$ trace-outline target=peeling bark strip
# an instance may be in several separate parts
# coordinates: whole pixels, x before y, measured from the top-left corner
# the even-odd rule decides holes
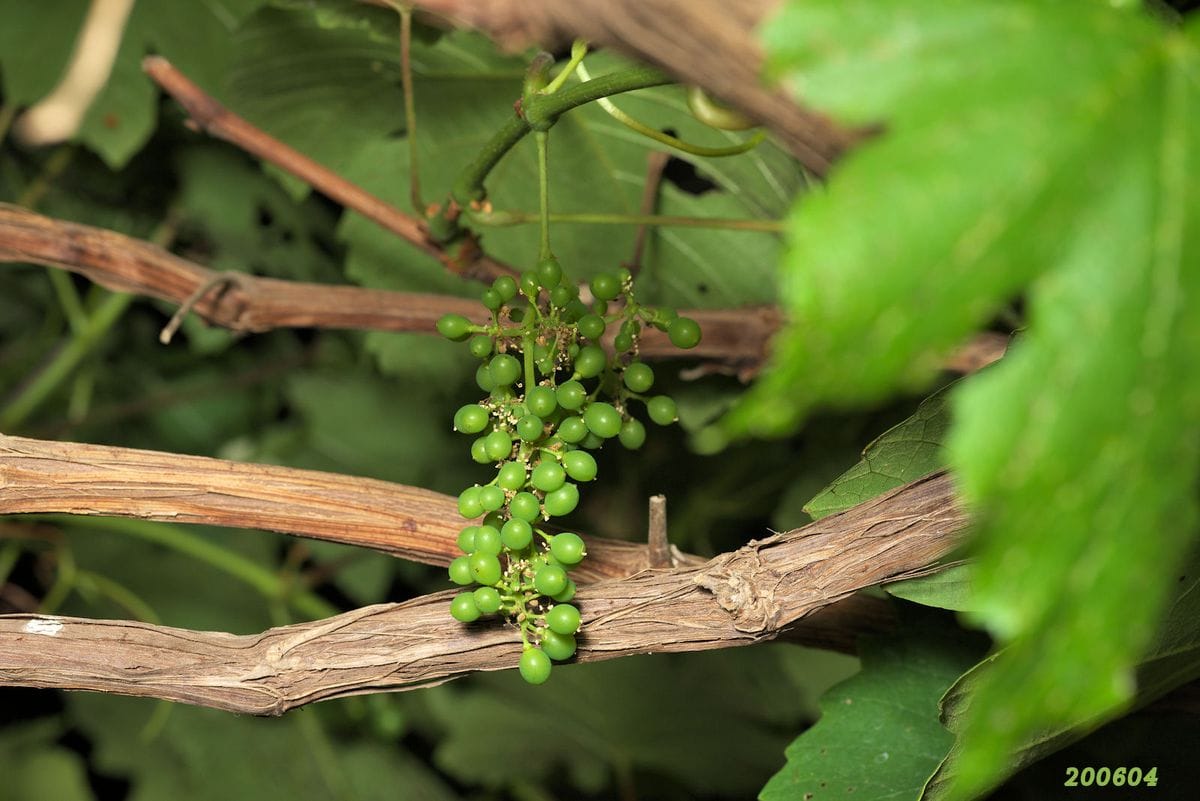
[[[456,546],[457,533],[468,523],[458,513],[457,499],[425,489],[347,475],[125,448],[37,440],[0,434],[0,513],[69,513],[268,530],[368,548],[420,563],[444,566],[461,553]],[[581,581],[627,576],[649,565],[646,545],[586,536],[589,557],[575,572]],[[684,563],[699,564],[701,558],[683,555]]]
[[[319,621],[280,627],[249,636],[194,631],[127,621],[103,621],[25,614],[0,616],[0,685],[92,690],[166,699],[244,713],[272,715],[315,701],[371,692],[407,690],[439,683],[473,672],[506,669],[516,665],[522,647],[509,628],[486,620],[460,628],[447,617],[451,590],[402,603],[369,606]],[[803,628],[810,617],[819,631],[823,609],[865,587],[916,572],[948,553],[956,545],[968,519],[954,503],[950,478],[938,472],[838,515],[759,541],[698,566],[642,572],[581,587],[576,598],[584,619],[577,660],[592,661],[644,653],[697,651],[744,645],[775,638],[790,628]],[[864,621],[878,613],[868,602],[848,612]]]

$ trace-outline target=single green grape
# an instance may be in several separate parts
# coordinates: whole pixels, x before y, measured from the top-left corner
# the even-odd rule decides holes
[[[621,426],[621,416],[612,405],[604,402],[594,402],[589,404],[584,414],[584,420],[589,430],[598,436],[607,439],[615,436],[619,433]]]
[[[490,376],[496,386],[503,387],[511,385],[521,376],[521,363],[511,355],[506,353],[494,356],[489,364]]]
[[[516,426],[517,433],[521,440],[528,442],[533,442],[541,438],[544,432],[544,424],[541,418],[533,414],[527,414],[519,419]]]
[[[471,447],[471,457],[473,461],[479,464],[486,464],[495,461],[489,455],[486,448],[486,437],[480,437],[473,441]]]
[[[485,307],[492,311],[496,311],[500,309],[504,302],[500,294],[493,289],[489,288],[481,294],[481,301]]]
[[[643,393],[649,390],[654,382],[654,373],[650,366],[642,362],[633,362],[626,367],[623,374],[623,381],[630,390],[637,393]]]
[[[463,586],[468,585],[474,582],[474,577],[471,569],[469,557],[465,556],[454,558],[450,564],[448,570],[450,580],[454,583]]]
[[[553,661],[564,661],[574,655],[577,646],[574,636],[560,634],[550,629],[545,629],[541,634],[540,647]]]
[[[604,321],[600,316],[593,314],[588,314],[581,318],[577,324],[580,335],[590,340],[596,341],[602,337],[605,331],[606,325]]]
[[[592,378],[602,373],[607,364],[607,356],[601,348],[595,345],[587,345],[582,348],[575,361],[576,372],[583,378]]]
[[[482,526],[490,526],[498,530],[501,528],[506,518],[504,516],[500,511],[494,511],[486,514],[483,518],[480,524]]]
[[[624,447],[630,450],[636,450],[642,447],[646,438],[646,431],[644,425],[638,420],[634,418],[630,418],[622,423],[618,436],[619,440]]]
[[[618,352],[627,352],[631,350],[633,346],[633,339],[631,335],[624,333],[618,333],[613,342],[614,349]]]
[[[500,534],[503,544],[512,551],[520,551],[527,547],[532,540],[533,530],[529,522],[517,517],[513,517],[505,522]]]
[[[553,255],[540,261],[537,266],[537,276],[541,284],[548,288],[552,288],[558,285],[563,275],[561,265]]]
[[[530,482],[534,488],[548,493],[554,491],[563,486],[566,476],[564,469],[554,461],[543,460],[532,472]]]
[[[684,317],[679,317],[670,322],[667,330],[670,341],[677,347],[684,349],[689,349],[698,345],[701,340],[701,330],[699,326],[694,320]]]
[[[550,290],[549,296],[551,304],[557,308],[565,308],[575,299],[575,295],[567,285],[559,285]]]
[[[471,519],[483,514],[484,511],[480,503],[479,496],[480,487],[474,486],[463,491],[458,498],[458,508],[460,513],[464,518]]]
[[[551,662],[549,657],[539,649],[530,647],[523,652],[519,662],[519,672],[523,679],[530,684],[539,685],[548,680],[551,672]]]
[[[677,408],[675,403],[670,397],[663,395],[652,397],[647,403],[647,412],[652,421],[659,425],[669,425],[677,420]]]
[[[580,450],[572,450],[563,455],[563,466],[568,476],[576,481],[591,481],[597,476],[597,465],[595,459],[587,452]]]
[[[477,404],[468,404],[459,408],[454,416],[454,427],[457,431],[467,434],[475,434],[480,432],[487,426],[490,416],[488,410]]]
[[[477,526],[467,526],[460,531],[456,539],[456,546],[465,553],[470,554],[476,550],[475,540],[479,527]]]
[[[593,295],[598,299],[605,301],[616,299],[621,290],[621,286],[617,277],[609,273],[599,273],[592,280],[590,284]]]
[[[566,588],[568,579],[565,569],[557,565],[547,564],[538,569],[534,577],[534,588],[543,595],[552,596]]]
[[[589,432],[580,444],[584,448],[590,450],[596,450],[603,446],[605,440],[594,433]]]
[[[436,324],[437,330],[445,337],[453,341],[462,341],[469,337],[471,324],[467,318],[461,315],[455,314],[446,314],[439,319]]]
[[[506,431],[500,430],[495,430],[486,436],[485,445],[487,454],[495,461],[499,461],[507,458],[511,455],[512,447],[512,438]]]
[[[491,354],[493,349],[493,340],[489,337],[485,335],[476,335],[470,339],[468,346],[470,353],[474,356],[481,359],[485,358]]]
[[[556,391],[556,397],[557,405],[569,411],[575,411],[579,409],[587,399],[587,392],[583,385],[576,381],[567,381],[560,385]]]
[[[570,604],[561,603],[555,605],[546,615],[546,623],[552,631],[564,635],[572,635],[577,632],[580,626],[581,618],[578,609]]]
[[[496,484],[504,490],[516,491],[524,486],[526,479],[526,469],[523,463],[516,461],[509,461],[502,464],[497,475]]]
[[[526,396],[526,405],[530,413],[544,420],[549,417],[556,410],[558,403],[555,390],[547,386],[538,386],[529,390]]]
[[[532,522],[537,519],[540,513],[540,505],[536,496],[528,492],[519,492],[510,500],[508,508],[511,516],[528,522]]]
[[[575,444],[580,442],[589,434],[588,429],[583,417],[577,416],[573,416],[563,420],[559,425],[558,430],[558,437],[568,444]]]
[[[589,312],[588,307],[577,297],[571,300],[565,308],[566,316],[568,322],[576,322]]]
[[[540,283],[537,274],[533,271],[526,271],[521,274],[519,284],[521,293],[531,300],[534,300],[540,291]]]
[[[484,392],[490,392],[496,387],[490,376],[490,369],[486,363],[479,366],[476,371],[475,378],[477,386]]]
[[[464,623],[469,623],[477,620],[480,616],[480,610],[476,604],[475,598],[471,592],[461,592],[452,599],[451,606],[451,616],[457,620]]]
[[[489,587],[480,587],[473,591],[473,599],[479,611],[486,614],[492,614],[500,610],[502,600],[500,594],[496,589]]]
[[[493,485],[489,485],[480,488],[478,496],[479,502],[481,507],[484,512],[491,512],[500,509],[504,504],[506,500],[504,490],[499,487]]]
[[[468,557],[472,576],[479,584],[492,585],[498,582],[501,576],[501,567],[498,558],[494,555],[477,552]]]
[[[517,283],[511,276],[500,276],[494,282],[492,287],[500,296],[504,302],[507,302],[515,297],[518,291]]]
[[[502,543],[500,531],[490,525],[484,525],[477,528],[474,538],[474,545],[473,552],[487,554],[493,556],[498,556],[502,549]]]
[[[579,500],[577,485],[567,482],[554,491],[546,494],[543,505],[547,514],[558,517],[567,515],[576,508]]]
[[[553,537],[550,542],[550,554],[563,565],[570,566],[578,564],[586,554],[585,543],[579,535],[571,532],[564,532]]]

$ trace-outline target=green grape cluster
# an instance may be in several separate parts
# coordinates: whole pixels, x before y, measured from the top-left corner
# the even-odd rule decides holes
[[[642,447],[647,428],[632,412],[639,404],[653,423],[667,426],[677,419],[675,402],[668,396],[650,394],[656,384],[653,369],[638,358],[640,339],[647,325],[662,330],[677,347],[692,348],[701,340],[700,326],[670,309],[648,307],[635,301],[630,271],[598,274],[590,283],[590,305],[581,299],[582,288],[566,279],[557,260],[551,256],[518,278],[500,277],[481,296],[492,317],[489,323],[477,326],[461,315],[447,314],[436,323],[440,333],[453,341],[464,341],[481,362],[475,380],[487,398],[460,408],[453,417],[455,430],[474,437],[470,450],[473,461],[497,468],[492,481],[462,491],[458,509],[466,520],[481,520],[462,529],[456,542],[463,554],[449,565],[450,581],[475,590],[460,592],[451,602],[451,616],[466,624],[486,615],[501,615],[519,630],[524,646],[518,669],[526,681],[537,685],[549,679],[551,660],[562,661],[574,655],[581,614],[571,602],[577,586],[568,573],[587,555],[583,539],[573,532],[551,534],[541,527],[546,521],[572,513],[579,501],[579,486],[596,478],[597,464],[590,452],[613,438],[630,450]],[[612,332],[611,351],[600,344]]]

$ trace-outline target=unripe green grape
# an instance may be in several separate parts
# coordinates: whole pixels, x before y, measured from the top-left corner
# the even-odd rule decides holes
[[[506,458],[511,454],[512,448],[512,438],[506,431],[500,430],[496,430],[487,435],[485,443],[486,453],[495,461],[499,461]]]
[[[577,324],[580,335],[590,340],[599,340],[604,334],[606,327],[604,320],[600,316],[593,314],[588,314],[581,318]]]
[[[579,445],[584,448],[590,450],[596,450],[603,446],[605,440],[592,432],[589,432]]]
[[[532,540],[533,531],[529,522],[517,517],[511,517],[504,525],[500,534],[503,544],[512,551],[521,551],[528,546]]]
[[[670,341],[677,347],[687,349],[695,347],[701,341],[701,330],[699,326],[694,320],[684,317],[678,317],[670,323],[667,330]]]
[[[490,392],[496,387],[491,378],[488,365],[486,363],[479,366],[476,371],[475,378],[477,386],[484,392]]]
[[[640,333],[641,327],[639,322],[635,319],[627,319],[621,324],[620,333],[628,334],[631,336],[635,336]]]
[[[503,387],[513,384],[521,375],[521,364],[516,358],[508,354],[499,354],[494,356],[489,364],[490,376],[496,386]]]
[[[495,387],[490,393],[490,397],[499,404],[505,404],[512,400],[516,395],[515,390],[510,386],[505,386],[501,387]]]
[[[633,278],[632,272],[626,267],[620,267],[615,274],[622,286],[632,282]]]
[[[468,557],[472,576],[479,584],[492,585],[499,581],[501,576],[501,570],[500,563],[496,555],[477,552]]]
[[[576,508],[579,500],[578,488],[574,483],[566,482],[562,486],[546,495],[543,504],[546,513],[552,516],[560,517],[568,514]]]
[[[607,439],[615,436],[619,433],[621,426],[621,416],[612,405],[604,402],[594,402],[589,404],[584,413],[584,420],[589,430],[598,436]]]
[[[597,465],[594,457],[584,451],[574,450],[563,455],[563,466],[568,476],[575,481],[590,481],[596,477],[597,471]]]
[[[538,569],[534,577],[534,587],[541,594],[551,596],[562,591],[567,585],[568,578],[564,569],[557,565],[548,564]]]
[[[471,323],[466,317],[456,314],[446,314],[439,319],[436,324],[437,330],[445,337],[453,341],[463,341],[469,336]]]
[[[450,611],[453,618],[464,623],[469,623],[477,620],[480,616],[480,611],[471,592],[461,592],[452,599]]]
[[[587,392],[583,385],[576,381],[567,381],[558,387],[556,391],[556,396],[557,404],[564,409],[571,411],[578,410],[583,404],[587,397]]]
[[[532,414],[527,414],[519,419],[516,426],[517,435],[524,441],[531,442],[538,440],[544,434],[544,424],[542,419]]]
[[[554,374],[557,368],[554,359],[548,356],[540,359],[535,359],[535,365],[539,373],[544,376],[549,376]]]
[[[642,362],[633,362],[626,367],[623,373],[623,381],[630,390],[637,393],[643,393],[649,390],[654,382],[654,373],[650,366]]]
[[[558,403],[555,390],[547,386],[537,386],[528,391],[526,397],[526,404],[530,412],[540,418],[546,419],[556,410]]]
[[[457,431],[467,434],[475,434],[481,432],[487,425],[490,418],[488,410],[477,404],[468,404],[459,408],[454,415],[454,427]]]
[[[541,633],[540,647],[553,661],[564,661],[574,655],[577,646],[573,635],[562,635],[547,628]]]
[[[566,532],[554,536],[550,542],[550,552],[562,565],[571,566],[578,564],[586,554],[585,543],[576,533]]]
[[[566,588],[559,593],[550,597],[557,602],[567,602],[573,599],[577,590],[577,586],[574,580],[569,579]]]
[[[571,301],[575,299],[575,296],[567,285],[559,285],[550,290],[549,296],[551,304],[557,308],[564,308],[569,305]]]
[[[466,555],[453,559],[448,568],[449,577],[452,582],[461,586],[469,585],[474,582],[474,577],[471,570],[470,561]]]
[[[557,462],[544,460],[535,467],[531,474],[530,481],[533,487],[544,492],[552,492],[563,486],[566,477],[564,469]]]
[[[552,668],[550,658],[539,649],[531,647],[524,651],[519,662],[519,673],[528,684],[539,685],[544,683],[548,680]]]
[[[479,495],[480,487],[474,486],[463,491],[458,498],[458,508],[460,513],[464,518],[471,519],[483,514],[484,511],[479,499]]]
[[[483,359],[490,355],[493,349],[493,340],[489,337],[485,335],[476,335],[470,339],[468,346],[469,350],[473,356]]]
[[[504,302],[500,294],[493,289],[489,288],[481,294],[481,301],[485,307],[492,311],[500,309]]]
[[[600,347],[593,345],[588,345],[581,348],[575,362],[575,369],[582,378],[591,378],[600,374],[607,364],[607,356]]]
[[[506,499],[504,491],[499,487],[492,485],[481,487],[478,495],[480,506],[484,512],[491,512],[500,509],[504,504]]]
[[[501,528],[506,518],[498,511],[494,511],[486,514],[483,518],[480,524],[482,526],[490,526],[498,530]]]
[[[562,269],[560,264],[554,255],[540,261],[537,266],[537,275],[539,280],[542,285],[548,288],[552,288],[557,286],[562,278]]]
[[[540,289],[540,283],[536,273],[533,271],[526,271],[521,274],[519,284],[521,293],[531,300],[535,299]]]
[[[496,589],[489,587],[479,587],[472,593],[474,601],[479,611],[485,614],[491,614],[500,610],[502,598]]]
[[[577,298],[573,298],[565,307],[566,317],[569,322],[576,322],[589,312],[588,307]]]
[[[618,352],[626,352],[631,350],[633,346],[633,340],[631,335],[624,333],[618,333],[613,342],[614,349]]]
[[[556,604],[546,615],[546,623],[552,631],[562,635],[572,635],[578,631],[580,624],[580,614],[577,608],[569,604]]]
[[[647,412],[652,421],[659,425],[669,425],[677,420],[677,408],[675,403],[670,397],[663,395],[652,397],[647,403]]]
[[[606,300],[598,299],[593,302],[591,309],[593,313],[602,316],[608,313],[608,303]]]
[[[486,447],[486,437],[480,437],[473,441],[471,448],[471,456],[474,461],[479,464],[487,464],[494,461],[488,454]]]
[[[581,416],[573,416],[565,419],[560,423],[557,431],[558,437],[569,444],[573,444],[581,442],[589,433],[586,424]]]
[[[644,425],[638,420],[634,418],[630,418],[622,423],[618,438],[622,445],[629,450],[636,450],[642,447],[646,438],[646,431]]]
[[[596,275],[592,280],[590,284],[593,295],[598,299],[607,301],[616,298],[621,290],[621,285],[617,277],[609,273],[603,272]]]
[[[511,499],[508,507],[510,515],[515,518],[530,522],[536,520],[540,514],[540,506],[536,496],[528,492],[519,492]]]
[[[518,289],[516,282],[511,276],[499,276],[493,283],[492,288],[499,294],[503,301],[507,302],[516,296]]]
[[[456,539],[456,544],[459,549],[468,554],[472,553],[476,550],[475,539],[479,526],[467,526],[460,531]]]
[[[500,532],[492,526],[488,525],[484,525],[479,527],[474,537],[474,553],[482,553],[493,556],[498,556],[502,549],[502,541]]]
[[[508,461],[501,465],[496,480],[497,485],[503,489],[514,491],[518,490],[525,485],[526,477],[526,471],[523,463],[515,461]]]

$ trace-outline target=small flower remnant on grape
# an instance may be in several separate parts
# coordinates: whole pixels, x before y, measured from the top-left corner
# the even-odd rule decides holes
[[[577,585],[569,574],[586,556],[585,540],[573,532],[552,533],[546,524],[577,509],[581,486],[597,478],[597,462],[590,452],[615,439],[628,449],[639,449],[646,439],[646,426],[633,412],[640,407],[657,426],[677,421],[676,403],[666,395],[654,394],[655,371],[638,357],[641,336],[648,326],[663,331],[678,348],[696,347],[702,335],[696,322],[669,309],[648,307],[635,301],[632,275],[626,270],[596,275],[590,283],[591,304],[583,303],[579,288],[565,277],[557,260],[551,256],[517,278],[501,276],[481,296],[491,320],[479,326],[461,315],[447,314],[436,323],[439,333],[454,341],[464,342],[480,361],[475,380],[487,397],[459,408],[452,419],[455,430],[474,438],[470,448],[472,460],[497,470],[489,483],[464,489],[457,502],[461,515],[470,522],[458,535],[457,544],[462,553],[448,568],[451,581],[464,588],[450,603],[451,616],[467,625],[489,615],[499,615],[518,630],[524,646],[518,667],[523,679],[536,685],[548,680],[553,662],[572,658],[582,615],[573,603]]]

